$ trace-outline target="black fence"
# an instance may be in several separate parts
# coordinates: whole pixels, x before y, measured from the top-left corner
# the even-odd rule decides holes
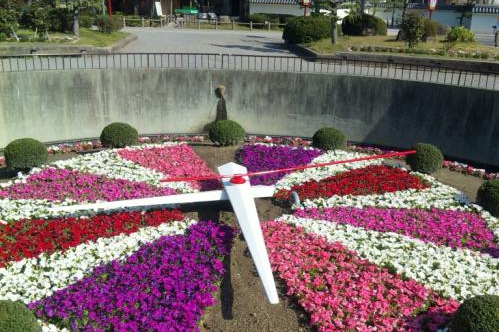
[[[46,71],[55,70],[140,69],[180,68],[189,69],[236,70],[305,73],[354,75],[427,82],[495,90],[499,90],[499,72],[462,70],[454,68],[447,68],[436,63],[431,65],[409,64],[366,60],[334,59],[321,59],[310,57],[243,55],[216,54],[174,53],[117,53],[115,54],[82,54],[44,55],[0,56],[0,72]]]

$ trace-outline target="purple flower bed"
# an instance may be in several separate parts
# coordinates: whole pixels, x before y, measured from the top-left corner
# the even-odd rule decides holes
[[[300,217],[331,221],[383,232],[392,232],[401,234],[439,245],[444,245],[455,248],[468,248],[488,253],[495,257],[499,257],[499,251],[494,239],[492,231],[488,229],[484,220],[478,214],[460,211],[434,209],[430,210],[416,209],[384,209],[369,207],[363,209],[346,207],[335,207],[322,209],[312,208],[296,211],[295,215]]]
[[[8,187],[0,191],[0,198],[21,199],[46,199],[50,201],[60,201],[66,199],[72,199],[78,201],[95,201],[100,200],[111,201],[123,199],[130,199],[175,194],[175,190],[170,188],[160,188],[149,185],[143,182],[136,182],[120,179],[109,179],[103,176],[79,172],[71,170],[47,168],[38,173],[33,174],[28,176],[26,183],[18,183]]]
[[[212,294],[216,289],[214,283],[222,274],[224,270],[221,258],[229,253],[233,234],[230,227],[210,222],[201,222],[189,228],[186,235],[163,237],[152,243],[144,246],[122,263],[114,261],[107,265],[94,269],[91,275],[64,289],[58,291],[50,297],[31,303],[28,307],[35,312],[36,317],[73,331],[92,332],[114,331],[133,332],[187,332],[198,331],[197,322],[203,313],[204,308],[215,303]]]
[[[261,171],[300,166],[309,164],[313,159],[322,154],[322,151],[317,149],[307,149],[300,147],[294,148],[286,146],[270,146],[258,145],[244,145],[239,152],[239,159],[243,165],[247,167],[249,172]],[[272,185],[285,176],[285,172],[280,173],[257,176],[251,178],[251,185]]]

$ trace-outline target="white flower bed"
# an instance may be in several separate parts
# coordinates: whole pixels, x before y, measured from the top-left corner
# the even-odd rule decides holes
[[[125,259],[143,245],[164,236],[179,234],[184,234],[187,228],[197,222],[191,220],[183,220],[185,221],[166,223],[159,226],[142,228],[131,234],[124,234],[108,238],[100,238],[96,241],[82,244],[64,251],[59,251],[48,255],[43,254],[35,258],[24,259],[16,262],[10,263],[5,267],[0,269],[0,299],[19,301],[27,303],[50,296],[56,291],[65,287],[89,274],[93,268],[103,265],[117,259]]]
[[[372,160],[360,161],[351,163],[328,166],[323,167],[306,169],[302,171],[288,174],[276,183],[276,190],[284,189],[289,190],[294,185],[302,183],[310,180],[314,180],[318,181],[324,178],[330,177],[330,176],[353,169],[366,167],[372,165],[381,164],[382,160],[378,159]],[[314,164],[353,159],[357,158],[368,157],[369,155],[360,153],[343,151],[344,150],[337,150],[336,152],[330,151],[323,154],[313,159],[309,164]]]
[[[355,251],[362,257],[379,266],[393,266],[397,272],[417,281],[444,295],[460,301],[471,296],[482,294],[492,294],[499,295],[499,259],[493,258],[488,255],[465,249],[456,249],[427,243],[398,234],[388,232],[384,233],[332,222],[301,218],[285,215],[278,220],[303,227],[308,232],[322,236],[331,242],[340,242],[349,249]]]

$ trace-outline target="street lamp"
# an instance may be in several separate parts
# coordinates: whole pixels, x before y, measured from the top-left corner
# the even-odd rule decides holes
[[[300,4],[301,8],[304,8],[304,17],[306,17],[307,13],[307,8],[310,7],[311,7],[311,0],[300,0]]]
[[[435,9],[436,8],[437,0],[428,0],[429,19],[430,21],[432,18],[432,13]]]

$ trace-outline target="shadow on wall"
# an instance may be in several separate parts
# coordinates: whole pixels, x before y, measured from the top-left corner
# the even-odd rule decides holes
[[[214,90],[215,94],[218,99],[218,100],[216,108],[216,116],[215,121],[211,122],[204,126],[203,131],[204,132],[208,132],[214,123],[219,121],[223,121],[228,119],[227,107],[226,106],[225,93],[226,89],[224,85],[220,85]]]

